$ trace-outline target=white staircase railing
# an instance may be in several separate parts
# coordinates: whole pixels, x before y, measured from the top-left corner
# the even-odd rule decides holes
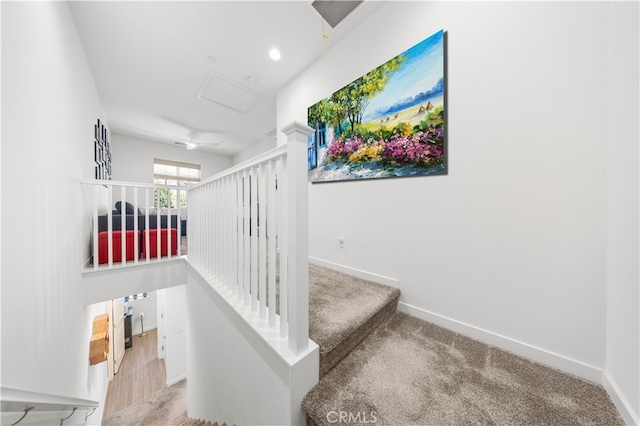
[[[221,285],[228,290],[224,296],[242,301],[245,308],[240,314],[262,322],[260,327],[287,339],[289,350],[297,356],[308,348],[308,258],[307,135],[314,130],[295,121],[281,130],[287,135],[287,144],[225,171],[189,188],[188,220],[189,226],[188,263],[212,284]]]
[[[99,271],[179,258],[182,254],[181,239],[186,230],[186,207],[180,207],[180,202],[187,188],[176,186],[145,184],[106,180],[81,180],[85,201],[88,227],[87,238],[89,246],[84,272]],[[115,206],[119,201],[120,211],[115,210]],[[176,200],[176,205],[172,205],[171,199]],[[160,204],[161,198],[167,201]]]

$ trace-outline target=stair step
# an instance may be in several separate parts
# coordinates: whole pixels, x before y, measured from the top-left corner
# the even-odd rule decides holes
[[[184,420],[177,425],[175,426],[197,426],[200,424],[200,420],[191,418],[188,418]]]
[[[210,421],[201,420],[201,419],[188,418],[175,426],[227,426],[226,423],[219,424],[218,422],[211,423]]]
[[[324,376],[379,325],[395,313],[400,294],[399,290],[394,288],[351,276],[334,270],[310,264],[309,271],[309,334],[311,339],[320,346],[320,379]]]

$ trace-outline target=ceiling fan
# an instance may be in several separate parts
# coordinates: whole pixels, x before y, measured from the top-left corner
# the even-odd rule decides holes
[[[203,141],[197,142],[193,140],[196,136],[196,132],[191,131],[189,134],[189,141],[174,138],[174,144],[186,147],[187,150],[191,150],[195,149],[200,146],[215,147],[219,146],[224,142],[220,141]]]

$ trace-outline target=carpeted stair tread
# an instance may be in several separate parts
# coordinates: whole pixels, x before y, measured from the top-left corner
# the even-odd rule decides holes
[[[187,418],[187,419],[181,422],[177,425],[175,426],[198,426],[202,424],[203,424],[201,420],[197,419]]]
[[[175,426],[226,426],[226,423],[218,424],[218,422],[211,423],[210,421],[207,421],[199,419],[187,418]]]
[[[379,325],[395,312],[400,294],[398,289],[365,280],[315,265],[309,265],[309,334],[311,339],[320,346],[320,377],[322,377]]]
[[[541,424],[554,425],[577,424],[624,425],[623,421],[602,387],[418,319],[397,312],[367,337],[311,390],[303,400],[309,425],[361,424],[398,425],[412,424],[427,425],[489,424],[508,425]]]

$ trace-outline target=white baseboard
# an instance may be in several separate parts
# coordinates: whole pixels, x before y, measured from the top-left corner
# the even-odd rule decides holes
[[[632,407],[620,391],[616,383],[609,375],[606,370],[602,373],[603,381],[603,386],[607,392],[618,411],[621,415],[625,423],[630,426],[633,425],[640,425],[640,419],[637,413],[635,413]]]
[[[540,363],[598,384],[602,386],[602,370],[598,368],[547,350],[486,330],[413,306],[400,301],[398,308],[400,312],[428,321],[464,335],[478,340]]]
[[[622,395],[618,387],[607,373],[596,367],[544,349],[468,324],[431,312],[404,302],[399,302],[398,310],[409,315],[428,321],[464,335],[473,338],[559,370],[595,383],[604,387],[627,425],[633,425],[640,426],[640,419],[626,399]],[[335,270],[364,279],[393,287],[399,289],[399,280],[353,268],[317,258],[309,257],[309,263]]]
[[[309,263],[319,266],[328,268],[363,279],[385,285],[395,288],[399,288],[399,281],[396,279],[384,276],[361,270],[313,257],[309,257]]]
[[[186,374],[187,373],[185,373],[170,381],[167,381],[167,385],[168,387],[173,385],[179,382],[187,377]]]
[[[134,337],[140,335],[142,332],[141,328],[137,328],[137,329],[132,330],[132,336]],[[157,324],[154,324],[149,327],[150,328],[145,327],[145,333],[147,333],[151,331],[152,330],[157,329]]]

